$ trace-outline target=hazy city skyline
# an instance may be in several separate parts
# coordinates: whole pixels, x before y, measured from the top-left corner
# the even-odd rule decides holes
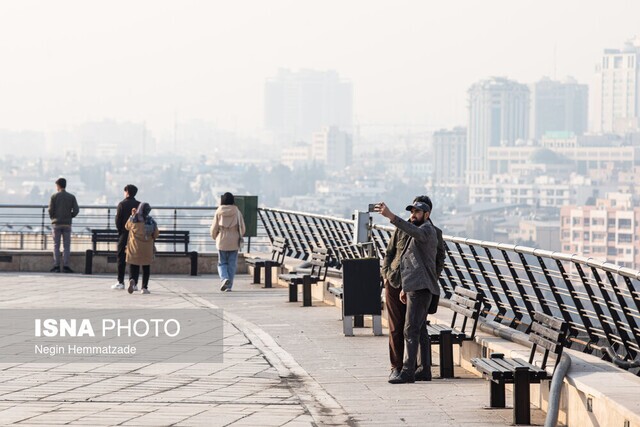
[[[334,70],[354,84],[354,124],[412,124],[437,128],[466,124],[467,90],[475,81],[492,76],[504,76],[522,83],[532,83],[545,76],[559,79],[570,74],[581,83],[590,84],[604,48],[617,48],[638,33],[639,2],[617,0],[602,8],[601,2],[494,1],[433,4],[405,1],[393,3],[369,1],[311,3],[279,0],[266,2],[246,1],[229,4],[202,2],[113,2],[101,4],[72,1],[51,2],[35,1],[3,3],[0,7],[0,51],[4,57],[0,91],[0,129],[47,131],[105,118],[146,123],[152,132],[170,132],[175,120],[204,119],[222,128],[255,135],[263,129],[263,89],[266,80],[276,75],[279,68]]]

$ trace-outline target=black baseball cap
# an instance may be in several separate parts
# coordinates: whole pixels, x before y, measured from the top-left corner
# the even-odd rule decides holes
[[[430,212],[431,210],[429,206],[426,203],[417,201],[412,204],[407,206],[406,209],[407,211],[411,211],[412,209],[416,209],[421,210],[424,212]]]

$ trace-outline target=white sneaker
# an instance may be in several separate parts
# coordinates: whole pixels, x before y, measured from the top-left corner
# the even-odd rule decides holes
[[[143,288],[140,290],[140,294],[150,294],[150,292],[147,288]]]
[[[128,293],[131,294],[132,294],[135,288],[137,287],[134,280],[132,279],[129,280],[129,285],[127,289]]]
[[[124,283],[119,283],[119,282],[111,286],[111,289],[118,290],[123,290],[125,287]]]
[[[223,279],[222,282],[220,289],[222,292],[226,291],[228,288],[229,279]]]

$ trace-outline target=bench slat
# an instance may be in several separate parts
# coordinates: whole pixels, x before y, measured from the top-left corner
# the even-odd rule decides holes
[[[562,349],[562,345],[555,341],[551,341],[545,338],[535,334],[531,334],[529,337],[529,341],[556,354]]]
[[[436,333],[438,333],[443,330],[454,330],[447,325],[439,324],[432,325],[431,324],[427,326],[427,330]]]
[[[503,380],[511,374],[512,376],[512,372],[508,370],[505,370],[503,366],[495,363],[496,359],[480,358],[472,358],[472,364],[477,370],[495,380]]]
[[[455,305],[451,305],[450,308],[451,310],[463,315],[464,316],[472,319],[476,319],[478,315],[478,312],[476,311],[471,310],[461,306]]]
[[[451,300],[453,302],[457,304],[457,305],[461,305],[470,308],[474,308],[478,305],[478,301],[466,298],[466,297],[455,294],[453,294]]]
[[[543,324],[556,330],[563,331],[567,331],[568,324],[562,319],[547,315],[543,313],[535,312],[533,315],[533,319],[538,322]]]
[[[562,332],[553,330],[542,325],[534,321],[531,326],[531,332],[535,333],[535,334],[552,341],[557,342],[559,341],[562,335]]]
[[[532,371],[537,372],[545,372],[546,374],[546,370],[539,367],[531,364],[524,360],[520,358],[513,358],[512,360],[517,364],[516,366],[526,367]]]
[[[484,370],[486,369],[489,372],[497,371],[503,373],[507,373],[515,371],[516,368],[521,367],[526,367],[533,373],[538,374],[546,371],[536,366],[532,365],[520,358],[474,358],[472,363],[477,364]]]
[[[454,293],[465,296],[466,297],[471,299],[478,300],[480,296],[480,293],[478,292],[467,289],[460,286],[458,286],[454,289]]]

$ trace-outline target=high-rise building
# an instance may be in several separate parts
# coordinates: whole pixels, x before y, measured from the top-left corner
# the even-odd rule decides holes
[[[640,36],[635,39],[628,41],[622,49],[605,49],[604,53],[600,62],[596,67],[596,73],[593,85],[591,105],[592,116],[591,131],[599,133],[612,133],[623,134],[629,132],[636,132],[640,130]]]
[[[463,127],[457,127],[451,130],[440,130],[435,132],[433,136],[434,165],[433,174],[433,183],[438,186],[446,184],[454,184],[452,185],[464,184],[464,174],[466,167],[467,129]]]
[[[289,144],[295,141],[310,141],[313,133],[327,126],[338,126],[341,130],[351,133],[353,124],[352,100],[353,96],[353,87],[349,81],[342,80],[336,71],[325,71],[307,70],[293,71],[286,69],[280,69],[275,77],[268,80],[265,85],[264,116],[266,129],[272,132],[276,142]]]
[[[637,268],[640,264],[640,242],[635,238],[640,232],[640,207],[634,207],[632,194],[612,193],[602,199],[598,199],[594,205],[586,206],[562,206],[561,211],[561,234],[562,252],[569,253],[578,253],[590,257],[611,262],[624,267]]]
[[[321,163],[325,163],[325,168],[330,171],[340,171],[351,165],[353,154],[352,136],[336,127],[325,127],[322,131],[314,133],[311,150],[313,159]]]
[[[469,97],[469,114],[467,144],[467,183],[476,184],[489,179],[489,170],[487,156],[487,147],[513,145],[517,140],[526,139],[528,134],[530,92],[527,86],[501,77],[493,77],[473,84],[468,91]]]
[[[580,84],[574,79],[569,77],[562,81],[556,81],[545,78],[531,85],[531,104],[530,137],[537,140],[541,138],[548,132],[568,132],[578,135],[584,134],[588,128],[588,85]]]

